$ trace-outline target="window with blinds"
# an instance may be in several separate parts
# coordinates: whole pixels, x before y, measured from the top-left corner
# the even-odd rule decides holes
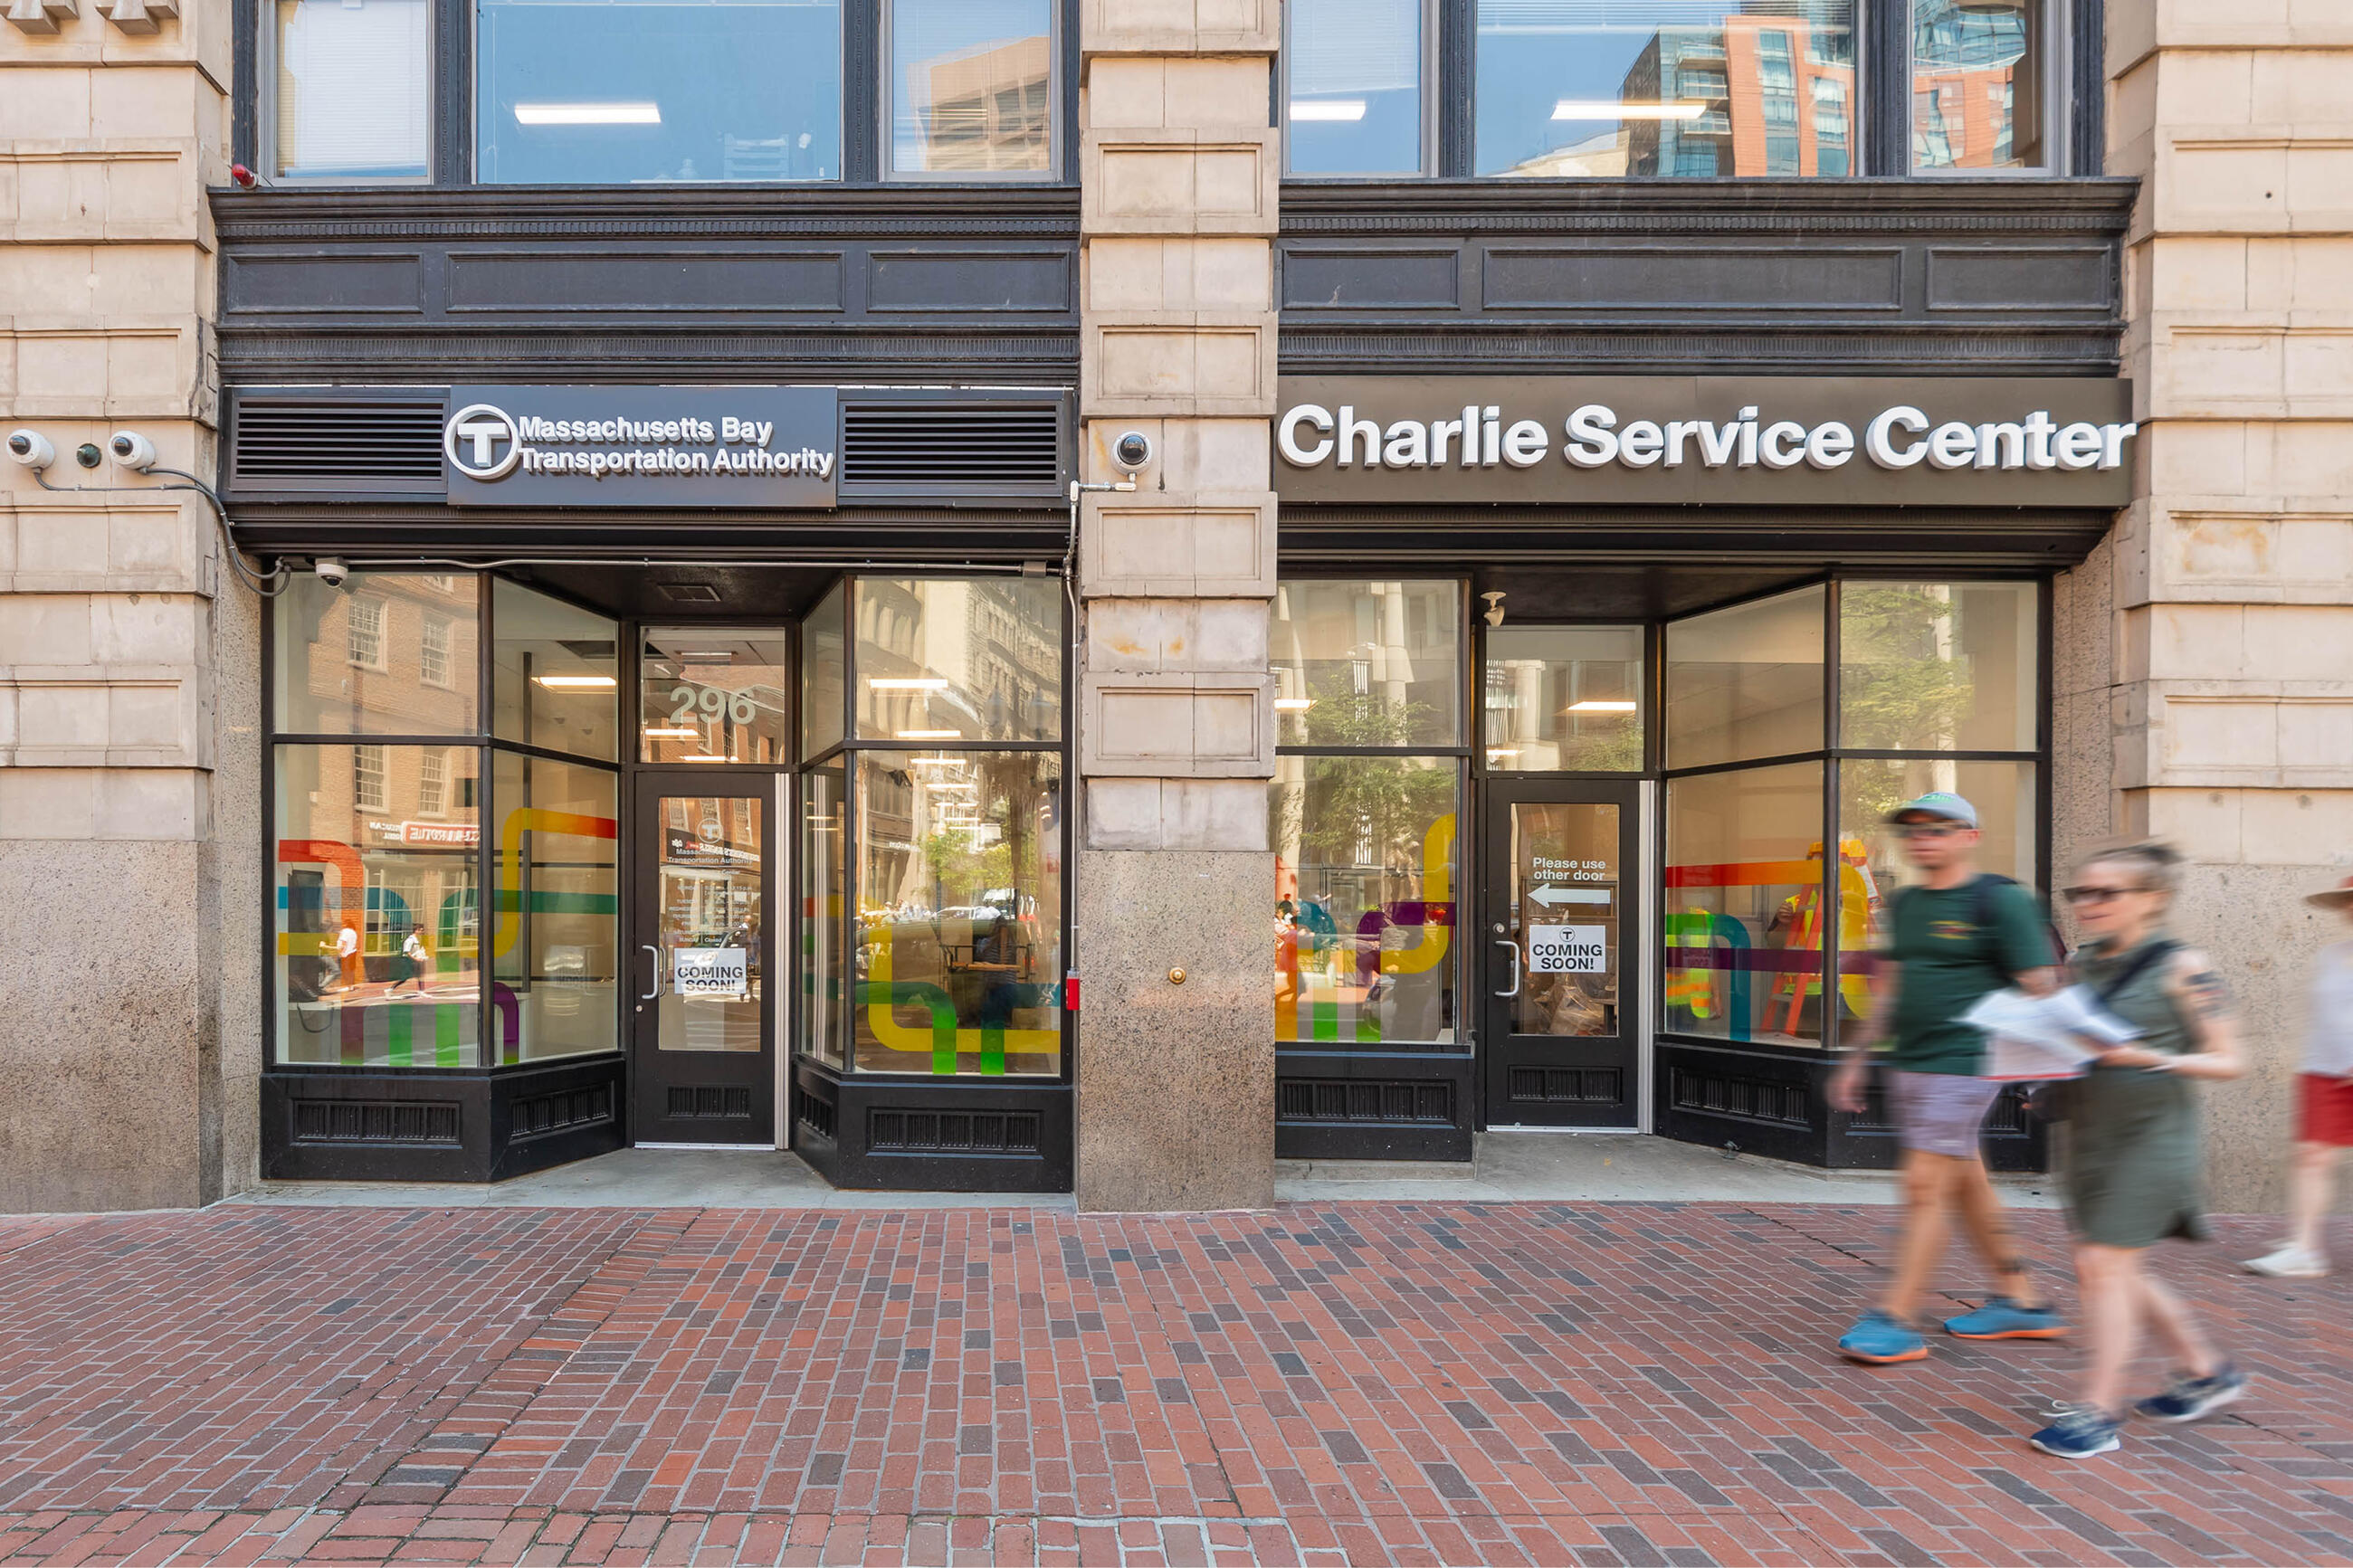
[[[276,177],[283,179],[421,179],[427,175],[429,142],[429,5],[427,0],[278,0],[275,71]]]

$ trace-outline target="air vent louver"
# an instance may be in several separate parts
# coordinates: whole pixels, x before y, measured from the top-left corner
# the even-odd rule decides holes
[[[437,484],[443,477],[441,434],[445,405],[440,398],[390,401],[248,396],[237,399],[232,456],[232,483],[242,488],[271,489],[273,482],[291,481],[303,486],[320,481]]]
[[[844,409],[840,484],[845,489],[910,494],[1018,495],[1059,494],[1061,479],[1060,409],[1054,405],[914,403],[893,405],[850,405]]]

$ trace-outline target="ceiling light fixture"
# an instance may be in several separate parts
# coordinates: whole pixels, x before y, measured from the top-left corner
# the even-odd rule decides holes
[[[616,102],[518,103],[513,106],[514,119],[523,126],[658,125],[662,121],[658,103],[649,101],[623,101]]]
[[[540,675],[534,678],[537,683],[549,689],[615,689],[617,685],[617,678],[607,675]]]
[[[730,756],[707,754],[693,754],[681,757],[681,762],[691,763],[731,763],[737,760]]]
[[[1554,121],[1616,121],[1642,120],[1680,121],[1694,120],[1706,112],[1707,104],[1696,101],[1627,101],[1558,100],[1550,117]]]
[[[1276,698],[1273,704],[1276,711],[1303,712],[1312,708],[1314,704],[1315,700],[1307,698]]]
[[[896,738],[902,740],[937,740],[959,738],[960,731],[950,729],[920,730],[900,731],[895,732]]]
[[[1634,700],[1586,700],[1570,704],[1567,711],[1574,713],[1630,713],[1638,710],[1639,704]]]
[[[642,731],[646,736],[659,738],[681,738],[698,739],[702,737],[702,731],[691,728],[649,727]]]
[[[1294,122],[1360,122],[1366,116],[1367,105],[1365,100],[1293,100],[1289,105],[1289,119]]]
[[[913,690],[934,691],[945,690],[950,684],[946,678],[868,678],[867,683],[872,690]]]

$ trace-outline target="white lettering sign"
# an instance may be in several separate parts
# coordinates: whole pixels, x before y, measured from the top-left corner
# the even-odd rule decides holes
[[[746,950],[740,948],[687,948],[672,950],[672,971],[675,994],[681,996],[745,999],[749,996]]]
[[[1528,970],[1539,973],[1605,973],[1609,971],[1607,927],[1588,925],[1530,925]]]

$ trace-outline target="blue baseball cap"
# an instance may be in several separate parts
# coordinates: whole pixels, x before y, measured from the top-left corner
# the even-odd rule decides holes
[[[1891,824],[1900,824],[1915,817],[1951,821],[1973,829],[1979,826],[1978,813],[1972,804],[1957,794],[1946,791],[1931,791],[1908,801],[1889,814],[1884,820]]]

